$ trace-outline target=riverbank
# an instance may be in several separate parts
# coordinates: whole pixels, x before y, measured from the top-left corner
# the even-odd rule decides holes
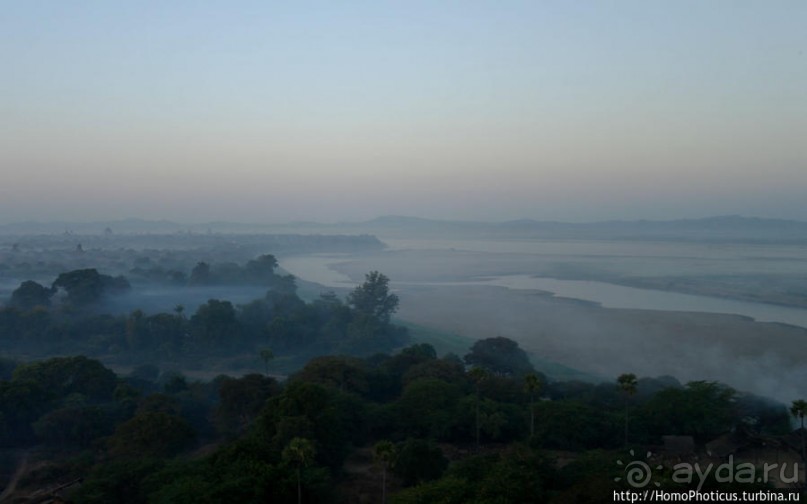
[[[592,304],[557,298],[536,291],[520,291],[488,286],[408,286],[397,291],[401,299],[400,319],[474,339],[501,335],[515,340],[527,351],[541,358],[608,379],[629,371],[642,376],[673,375],[682,380],[713,380],[725,382],[737,388],[787,401],[807,395],[807,346],[807,329],[780,324],[755,322],[747,317],[703,313],[608,309]]]

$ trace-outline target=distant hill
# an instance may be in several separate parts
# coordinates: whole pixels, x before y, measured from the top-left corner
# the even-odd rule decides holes
[[[368,221],[327,224],[312,222],[298,222],[283,224],[245,223],[221,221],[192,224],[186,224],[165,220],[130,219],[79,223],[62,221],[50,222],[24,222],[0,225],[0,235],[39,234],[74,234],[101,235],[105,233],[122,234],[227,233],[239,234],[250,233],[301,233],[305,234],[328,233],[368,234],[391,238],[402,237],[499,239],[540,238],[569,239],[640,239],[761,242],[807,242],[807,221],[772,219],[732,215],[692,219],[666,220],[619,220],[577,223],[524,219],[500,222],[437,220],[415,217],[391,215],[379,217]]]
[[[803,221],[735,216],[737,215],[691,219],[669,220],[604,221],[584,223],[575,223],[526,219],[501,222],[445,221],[396,216],[385,216],[355,225],[359,229],[382,237],[393,235],[459,235],[465,237],[490,238],[497,237],[506,238],[631,239],[658,239],[768,242],[772,241],[807,242],[807,222]]]

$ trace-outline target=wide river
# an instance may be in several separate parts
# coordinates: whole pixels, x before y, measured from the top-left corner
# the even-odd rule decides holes
[[[468,250],[487,253],[566,254],[570,256],[614,258],[671,264],[669,258],[680,260],[707,260],[722,264],[743,264],[743,269],[769,268],[771,263],[794,273],[807,272],[807,249],[801,246],[757,245],[721,245],[685,243],[562,241],[543,242],[533,241],[439,241],[383,240],[390,246],[389,250]],[[562,297],[598,303],[607,308],[617,308],[733,314],[750,317],[761,322],[775,322],[807,327],[807,310],[769,304],[630,287],[598,281],[570,280],[519,274],[470,279],[460,282],[395,282],[400,288],[409,285],[489,285],[521,290],[540,290]],[[348,277],[330,266],[336,263],[354,260],[350,254],[342,255],[315,255],[291,257],[281,261],[281,266],[299,278],[335,288],[351,287],[356,284]]]

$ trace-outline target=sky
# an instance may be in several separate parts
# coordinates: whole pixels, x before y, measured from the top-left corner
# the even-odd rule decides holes
[[[669,219],[734,214],[807,220],[807,1],[638,0],[634,1],[314,1],[274,2],[262,0],[89,1],[7,0],[0,2],[0,223],[34,220],[103,220],[131,217],[197,222],[217,220],[261,222],[361,220],[391,214],[447,219],[498,220],[529,218],[542,220]]]

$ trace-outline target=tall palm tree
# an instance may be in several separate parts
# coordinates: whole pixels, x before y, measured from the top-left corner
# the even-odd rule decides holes
[[[530,395],[530,437],[534,437],[535,405],[535,395],[541,392],[542,383],[538,376],[531,372],[524,377],[524,385],[525,389]]]
[[[807,401],[803,400],[793,400],[790,410],[790,413],[795,417],[800,419],[800,429],[802,449],[802,455],[803,461],[807,462],[807,451],[805,448],[805,417],[807,414]]]
[[[274,355],[271,349],[265,348],[260,351],[260,358],[264,361],[265,365],[265,373],[268,377],[268,371],[269,361],[273,359]]]
[[[285,461],[296,466],[298,504],[302,504],[301,477],[302,468],[311,464],[316,452],[313,442],[307,438],[294,437],[282,451],[282,456]]]
[[[625,416],[624,439],[625,446],[628,444],[629,436],[629,398],[637,393],[638,381],[636,375],[631,373],[630,373],[620,375],[617,379],[617,383],[622,392],[625,394]]]
[[[382,468],[382,504],[386,504],[386,480],[387,470],[393,466],[397,453],[396,446],[391,441],[383,440],[376,443],[374,447],[374,457],[381,466]]]
[[[483,368],[477,367],[473,367],[468,371],[468,375],[475,384],[476,398],[475,414],[476,420],[475,437],[476,435],[476,448],[479,449],[480,445],[481,418],[480,413],[480,384],[489,377],[489,372]]]

